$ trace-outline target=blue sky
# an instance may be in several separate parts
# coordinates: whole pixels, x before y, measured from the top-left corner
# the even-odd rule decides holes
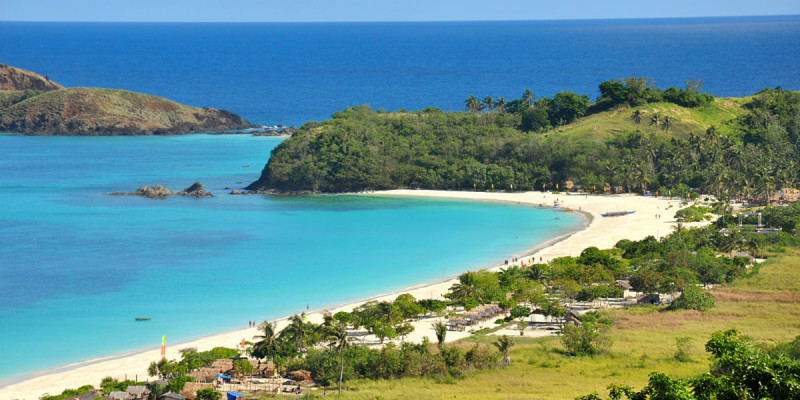
[[[554,0],[440,0],[227,0],[0,0],[0,21],[132,21],[165,22],[210,22],[387,21],[522,20],[564,19],[645,18],[766,15],[800,15],[800,0]]]

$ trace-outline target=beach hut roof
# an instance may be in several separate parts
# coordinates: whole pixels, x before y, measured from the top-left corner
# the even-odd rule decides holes
[[[233,369],[233,360],[229,359],[217,359],[212,363],[211,368],[215,369],[218,372],[224,372]]]
[[[111,391],[107,396],[108,399],[113,400],[131,400],[132,398],[131,394],[130,394],[126,391]]]
[[[141,385],[136,385],[138,386],[128,386],[126,390],[127,392],[136,397],[142,397],[146,396],[150,394],[150,390],[145,386]]]
[[[184,400],[188,399],[188,397],[181,394],[176,393],[172,392],[168,392],[158,397],[158,399],[169,400]]]
[[[310,372],[306,370],[297,370],[289,373],[289,375],[293,377],[295,380],[302,381],[310,381],[311,379],[311,372]]]
[[[621,288],[625,290],[630,290],[632,289],[632,285],[626,280],[616,280],[615,285],[616,283],[616,286]]]
[[[233,377],[222,374],[216,374],[215,377],[217,377],[225,379],[233,379],[231,378]]]
[[[198,390],[201,390],[207,388],[213,388],[213,384],[209,383],[190,382],[186,382],[183,389],[181,393],[191,399],[194,399]]]
[[[100,392],[97,390],[90,390],[88,392],[73,396],[66,399],[64,400],[95,400],[99,398]]]

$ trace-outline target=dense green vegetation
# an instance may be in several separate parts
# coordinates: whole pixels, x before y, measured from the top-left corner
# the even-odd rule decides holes
[[[714,365],[712,371],[697,378],[683,379],[670,378],[667,374],[655,372],[650,375],[649,383],[640,392],[627,385],[612,384],[608,387],[610,399],[617,400],[624,398],[631,400],[664,399],[702,400],[773,399],[793,399],[800,398],[800,362],[781,355],[775,356],[760,350],[747,338],[742,337],[735,329],[722,332],[716,332],[706,344],[706,350],[711,354]],[[577,398],[577,400],[601,400],[600,396],[595,393]]]
[[[768,88],[746,99],[717,99],[702,93],[694,82],[682,91],[672,88],[662,91],[649,87],[645,81],[635,80],[602,82],[600,98],[591,104],[587,97],[564,91],[551,98],[534,99],[531,93],[510,102],[500,99],[489,106],[473,97],[467,100],[467,112],[446,113],[436,109],[391,113],[359,106],[335,113],[331,120],[308,123],[275,149],[260,179],[250,189],[333,192],[412,187],[445,189],[510,190],[550,189],[569,180],[589,190],[602,191],[606,184],[635,192],[646,190],[678,194],[680,186],[708,193],[747,197],[763,196],[795,184],[800,176],[795,160],[800,159],[800,93]]]

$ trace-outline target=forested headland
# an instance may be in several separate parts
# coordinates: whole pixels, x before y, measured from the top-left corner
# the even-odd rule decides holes
[[[667,190],[683,185],[708,193],[746,197],[765,196],[784,187],[792,187],[800,177],[796,163],[800,156],[800,93],[771,87],[746,98],[717,98],[702,91],[702,83],[688,80],[686,89],[657,89],[642,77],[600,83],[596,102],[586,96],[563,90],[552,97],[538,97],[526,90],[521,98],[508,101],[487,96],[482,100],[470,95],[465,102],[465,112],[444,112],[436,108],[391,112],[360,105],[335,113],[331,120],[309,122],[274,150],[259,179],[247,188],[253,190],[339,192],[401,188],[501,190],[542,190],[570,181],[589,190],[601,191],[606,185],[632,192]]]

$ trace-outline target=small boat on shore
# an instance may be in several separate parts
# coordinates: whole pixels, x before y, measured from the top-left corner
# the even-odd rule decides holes
[[[622,216],[635,213],[635,211],[617,211],[615,212],[609,212],[601,214],[601,216],[606,217],[611,217]]]
[[[137,317],[136,316],[135,321],[149,321],[153,318],[147,317]]]

